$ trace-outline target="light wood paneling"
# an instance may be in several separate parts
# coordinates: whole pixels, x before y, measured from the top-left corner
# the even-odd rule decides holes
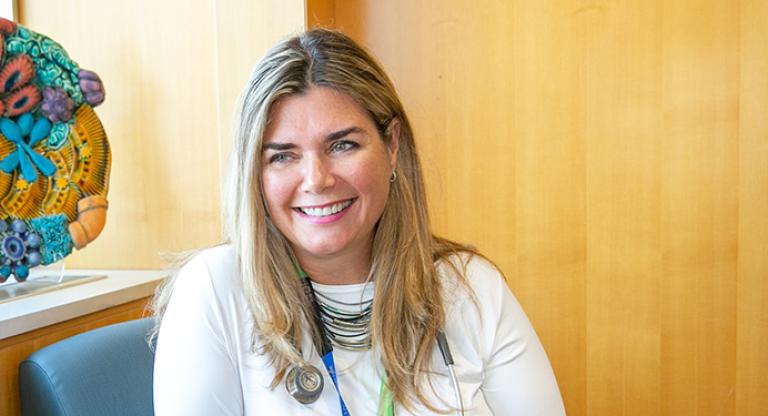
[[[106,228],[96,241],[67,260],[69,266],[93,268],[161,267],[160,254],[208,246],[220,240],[219,198],[220,178],[230,147],[234,104],[252,66],[275,40],[304,27],[304,1],[193,0],[108,2],[95,0],[71,0],[64,2],[21,1],[21,23],[60,42],[78,63],[99,73],[105,84],[108,99],[96,109],[105,127],[112,147],[113,161],[109,198],[110,204]]]
[[[327,27],[331,28],[335,26],[336,0],[306,0],[306,27],[310,28],[319,27]]]
[[[585,405],[586,311],[585,307],[586,229],[584,221],[586,202],[585,172],[586,142],[582,88],[584,73],[571,70],[581,62],[579,38],[569,35],[573,22],[567,14],[552,16],[545,2],[529,2],[525,8],[509,2],[505,9],[495,10],[491,3],[483,4],[484,13],[476,17],[476,30],[482,33],[498,12],[508,16],[512,23],[492,26],[506,29],[506,33],[490,33],[496,41],[476,43],[469,39],[458,48],[448,45],[458,57],[467,50],[475,50],[472,57],[461,68],[472,68],[471,62],[485,62],[482,67],[493,68],[493,74],[477,76],[478,86],[468,94],[482,96],[488,91],[498,91],[498,96],[510,97],[505,100],[493,99],[478,106],[457,96],[453,114],[463,113],[462,120],[474,127],[458,135],[451,132],[444,138],[448,150],[437,166],[452,166],[451,143],[464,141],[477,149],[472,159],[465,159],[453,169],[455,176],[464,176],[464,187],[456,188],[454,180],[446,180],[442,187],[455,189],[449,194],[432,194],[432,203],[447,207],[458,205],[469,206],[463,217],[452,217],[450,209],[438,214],[440,231],[456,239],[475,243],[502,267],[551,357],[579,357],[573,360],[551,360],[556,374],[570,374],[569,378],[558,379],[567,409],[583,409]],[[551,18],[551,35],[543,38],[537,35],[540,22]],[[491,169],[475,170],[467,177],[467,167],[490,163]],[[457,23],[454,30],[456,39],[463,39],[462,25]],[[484,187],[467,194],[473,183],[485,183]],[[426,141],[421,147],[428,153],[431,145]],[[461,229],[453,229],[455,223],[462,223]],[[524,59],[528,65],[515,64]],[[477,117],[488,121],[475,123]],[[467,204],[470,200],[484,203]],[[477,49],[472,45],[488,45]],[[448,86],[445,94],[453,94]],[[464,77],[457,71],[455,78]],[[503,178],[515,178],[512,183]],[[546,301],[540,296],[548,293]]]
[[[765,113],[768,108],[768,46],[768,32],[766,25],[768,14],[768,1],[741,1],[739,129],[738,234],[737,316],[736,409],[738,415],[768,415],[768,335],[768,221],[768,118]]]
[[[20,406],[18,386],[18,365],[33,352],[58,341],[96,328],[116,323],[140,318],[146,315],[145,310],[148,299],[145,298],[70,320],[6,339],[0,340],[0,415],[20,415]]]
[[[213,2],[209,0],[194,0],[186,3],[163,1],[106,2],[94,0],[77,0],[64,2],[22,2],[21,22],[61,43],[76,61],[101,75],[107,93],[105,102],[96,110],[106,129],[112,149],[113,160],[109,197],[110,205],[106,227],[101,236],[84,250],[71,256],[67,263],[74,267],[154,267],[162,265],[157,252],[181,250],[215,242],[218,236],[218,173],[219,169],[215,79]]]
[[[698,2],[695,8],[683,3],[662,2],[663,44],[661,49],[664,127],[660,152],[662,181],[661,192],[662,267],[663,289],[660,293],[662,329],[661,350],[661,391],[662,415],[731,415],[735,413],[736,313],[736,254],[738,230],[739,62],[739,9],[731,4],[715,2]]]
[[[538,331],[551,358],[570,415],[768,415],[768,383],[763,375],[768,368],[768,159],[768,77],[768,7],[761,1],[644,1],[594,2],[567,0],[493,2],[429,1],[308,1],[308,11],[321,10],[313,24],[339,27],[368,46],[390,72],[413,122],[426,168],[434,226],[444,235],[476,245],[500,264]]]
[[[662,39],[658,8],[651,4],[639,10],[626,2],[610,7],[584,7],[576,9],[573,15],[577,22],[576,36],[581,39],[581,63],[585,75],[583,87],[587,144],[586,177],[587,201],[587,281],[586,396],[587,408],[575,414],[614,415],[660,415],[660,353],[659,286],[661,270],[660,241],[660,210],[661,162],[660,149],[663,118],[658,109],[662,100],[660,47]],[[631,48],[625,47],[626,39],[633,39]]]

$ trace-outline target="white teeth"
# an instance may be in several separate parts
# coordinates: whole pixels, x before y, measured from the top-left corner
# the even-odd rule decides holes
[[[307,215],[312,216],[319,217],[332,215],[337,213],[345,209],[352,204],[353,200],[348,200],[348,201],[337,203],[333,205],[322,208],[299,208],[300,211]]]

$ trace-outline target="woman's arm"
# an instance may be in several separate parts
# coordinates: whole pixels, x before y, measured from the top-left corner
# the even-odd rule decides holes
[[[180,415],[222,415],[243,415],[243,399],[237,370],[229,352],[222,310],[213,290],[210,272],[205,261],[198,256],[180,270],[175,282],[172,295],[161,324],[155,356],[154,377],[154,408],[157,416]]]
[[[495,415],[558,416],[565,415],[563,403],[554,374],[546,354],[533,328],[523,310],[509,289],[502,275],[489,263],[482,261],[478,272],[496,275],[493,279],[481,278],[486,287],[483,295],[478,294],[482,318],[483,335],[485,340],[490,340],[490,344],[486,344],[488,354],[484,366],[484,375],[481,389],[488,405]]]

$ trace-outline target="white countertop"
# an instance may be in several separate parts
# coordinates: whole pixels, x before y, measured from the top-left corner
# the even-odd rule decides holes
[[[169,272],[163,270],[67,270],[64,275],[101,275],[107,277],[96,280],[0,303],[0,340],[16,335],[85,315],[152,295],[156,287]]]

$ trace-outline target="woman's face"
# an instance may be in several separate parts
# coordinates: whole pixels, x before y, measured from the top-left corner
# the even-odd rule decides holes
[[[368,261],[374,226],[382,214],[389,191],[389,179],[396,163],[399,126],[393,128],[393,138],[388,145],[383,142],[373,122],[365,110],[346,94],[324,87],[311,87],[307,92],[284,97],[274,105],[264,139],[262,154],[263,193],[273,222],[290,243],[300,261],[321,261],[335,258],[350,261]]]

